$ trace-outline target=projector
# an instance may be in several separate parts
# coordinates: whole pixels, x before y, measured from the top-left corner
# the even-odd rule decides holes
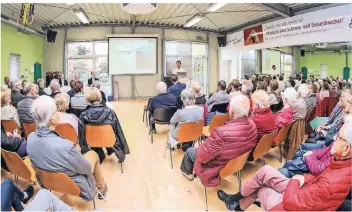
[[[122,9],[131,14],[147,14],[152,12],[155,10],[156,10],[158,4],[156,3],[122,3],[121,5]]]

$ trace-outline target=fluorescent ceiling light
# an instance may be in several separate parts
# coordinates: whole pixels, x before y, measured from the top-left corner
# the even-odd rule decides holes
[[[190,27],[200,21],[203,17],[199,16],[196,16],[192,18],[186,22],[185,27]]]
[[[79,11],[75,11],[75,13],[82,23],[86,24],[90,23],[90,22],[87,16],[82,10],[77,10]]]
[[[208,10],[210,12],[214,12],[226,5],[228,3],[215,3],[217,4],[213,4]]]

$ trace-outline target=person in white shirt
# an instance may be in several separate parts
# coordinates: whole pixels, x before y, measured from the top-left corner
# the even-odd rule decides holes
[[[172,74],[177,75],[179,78],[181,75],[181,78],[186,77],[186,71],[182,68],[181,67],[181,63],[182,65],[181,61],[177,61],[176,63],[176,67],[173,71]]]

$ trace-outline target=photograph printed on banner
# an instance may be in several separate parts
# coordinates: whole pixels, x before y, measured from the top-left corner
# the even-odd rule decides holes
[[[244,39],[245,37],[244,44],[245,46],[250,45],[256,44],[263,43],[263,29],[262,25],[260,25],[250,28],[244,30]]]

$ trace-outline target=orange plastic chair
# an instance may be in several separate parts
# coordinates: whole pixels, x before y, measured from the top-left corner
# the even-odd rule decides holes
[[[6,132],[11,132],[12,134],[14,130],[17,129],[18,136],[19,135],[21,135],[21,131],[19,127],[18,127],[16,122],[13,120],[1,120],[1,124],[4,128]]]
[[[280,145],[286,141],[290,127],[292,125],[288,124],[290,125],[283,126],[280,130],[278,134],[274,140],[273,145],[273,147],[277,147],[279,148],[280,156],[280,163],[282,163],[282,146]]]
[[[30,135],[29,134],[36,131],[36,124],[34,123],[22,123],[22,125],[24,129],[26,138]]]
[[[179,130],[177,134],[177,138],[178,142],[182,144],[182,143],[187,142],[193,141],[193,146],[196,140],[197,141],[198,141],[202,134],[202,130],[204,125],[204,121],[202,120],[201,120],[197,122],[183,123],[181,123],[180,126]],[[171,167],[173,169],[172,151],[171,148],[167,142],[165,153],[168,147],[170,151],[170,155]]]
[[[273,141],[277,134],[277,131],[274,132],[269,134],[264,135],[259,142],[256,147],[254,151],[253,152],[253,161],[254,161],[260,158],[266,154],[271,149],[273,142]]]
[[[16,152],[12,152],[8,151],[2,149],[1,152],[2,157],[3,157],[10,172],[11,173],[15,175],[15,178],[18,183],[18,177],[20,177],[27,180],[35,183],[36,181],[34,174],[34,172],[31,167],[31,163],[28,157],[25,157],[23,161]]]
[[[78,137],[75,130],[74,129],[70,124],[66,123],[67,124],[61,124],[56,127],[55,131],[63,137],[71,141],[76,145],[78,142]]]
[[[209,137],[214,128],[218,127],[223,125],[230,120],[230,118],[229,114],[219,114],[214,116],[209,126],[204,126],[202,131],[202,135]]]

